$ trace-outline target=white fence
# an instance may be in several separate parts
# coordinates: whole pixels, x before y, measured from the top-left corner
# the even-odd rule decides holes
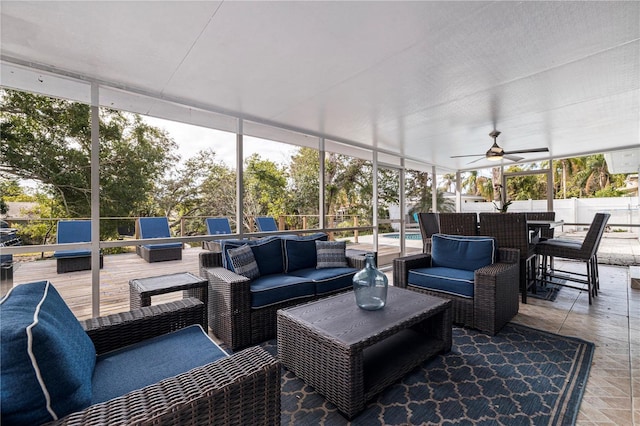
[[[640,203],[638,197],[611,197],[609,198],[585,198],[557,199],[553,200],[553,209],[556,213],[556,220],[562,220],[566,223],[585,224],[581,226],[576,226],[578,231],[590,224],[596,212],[604,212],[612,214],[608,222],[613,230],[622,230],[635,233],[640,236]],[[515,201],[509,206],[508,212],[547,211],[547,200],[527,200],[525,201]],[[494,205],[490,202],[482,202],[480,203],[463,203],[461,210],[465,212],[495,212]],[[570,231],[572,227],[564,225],[564,231]],[[623,226],[631,224],[636,226]]]

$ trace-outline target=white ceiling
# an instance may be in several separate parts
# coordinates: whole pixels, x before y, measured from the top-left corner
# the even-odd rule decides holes
[[[0,42],[3,64],[35,66],[38,70],[51,70],[156,97],[178,101],[204,109],[269,123],[366,146],[438,166],[440,170],[464,170],[496,165],[483,159],[470,164],[475,158],[449,158],[453,155],[485,153],[492,141],[488,135],[495,125],[502,133],[497,142],[507,151],[548,146],[550,153],[522,154],[525,160],[566,157],[597,152],[624,150],[620,155],[634,154],[638,171],[640,147],[640,2],[402,2],[271,2],[49,1],[1,1]],[[0,83],[9,86],[24,82],[34,74],[5,68]],[[50,87],[51,94],[64,89]],[[152,103],[146,112],[154,115]]]

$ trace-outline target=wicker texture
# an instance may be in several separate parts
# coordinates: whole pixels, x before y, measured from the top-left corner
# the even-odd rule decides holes
[[[91,263],[91,256],[79,256],[77,257],[56,258],[57,274],[64,273],[87,270],[90,270],[92,266]],[[100,262],[99,264],[100,268],[103,268],[103,256],[104,255],[100,254]]]
[[[526,212],[526,220],[538,220],[555,221],[555,212]],[[539,235],[540,239],[547,239],[554,238],[555,228],[542,228]]]
[[[84,410],[69,415],[55,422],[47,423],[53,425],[229,425],[280,425],[280,365],[274,358],[261,348],[253,347],[233,355],[100,404],[93,405]],[[98,353],[115,349],[189,325],[199,323],[204,305],[198,299],[186,299],[182,301],[142,308],[135,311],[89,320],[82,323],[96,346]]]
[[[599,288],[599,276],[597,258],[597,251],[608,221],[611,215],[607,213],[596,213],[587,233],[582,243],[570,240],[554,239],[550,239],[537,244],[535,250],[536,254],[543,257],[542,273],[540,278],[544,282],[551,282],[556,272],[564,273],[562,279],[582,284],[586,284],[589,298],[589,304],[592,304],[593,297],[597,295]],[[548,259],[556,257],[575,260],[584,262],[586,267],[586,273],[582,274],[558,269],[551,266],[551,269],[548,268]],[[582,287],[577,287],[565,283],[560,285],[572,288],[582,289]],[[573,277],[576,275],[585,277],[585,279]]]
[[[529,242],[529,229],[527,223],[527,217],[525,213],[480,213],[480,234],[496,238],[499,247],[519,249],[520,253],[520,274],[519,281],[522,300],[523,304],[527,302],[527,292],[530,287],[535,287],[536,270],[535,265],[535,246]]]
[[[436,233],[440,233],[439,218],[439,213],[418,213],[418,221],[421,233],[423,244],[423,253],[430,253],[431,243],[431,236]]]
[[[137,255],[141,257],[146,261],[150,263],[156,262],[176,260],[182,260],[182,250],[180,247],[172,248],[163,248],[155,249],[151,250],[143,246],[137,246],[136,251]]]
[[[426,360],[439,353],[449,351],[452,343],[452,332],[449,302],[442,299],[421,296],[390,286],[386,306],[381,311],[366,311],[357,307],[353,294],[342,294],[305,305],[278,312],[278,352],[283,365],[322,394],[350,419],[359,413],[370,399]]]
[[[478,234],[478,218],[476,213],[439,213],[438,216],[440,233],[450,235],[474,236]]]
[[[333,294],[329,293],[313,297],[305,297],[274,304],[256,309],[251,309],[250,279],[234,273],[222,267],[221,253],[211,252],[204,252],[199,255],[200,263],[200,275],[209,281],[209,297],[208,310],[209,326],[212,332],[227,345],[234,350],[257,344],[275,337],[277,324],[276,317],[277,310],[293,306]],[[347,259],[349,266],[361,270],[365,265],[364,256],[347,253]],[[337,292],[352,290],[348,288],[339,290]]]
[[[498,262],[475,271],[474,284],[474,298],[467,298],[447,293],[437,292],[407,283],[409,270],[431,266],[431,256],[427,254],[420,254],[394,259],[393,272],[394,286],[447,299],[452,301],[452,322],[477,329],[494,336],[507,322],[517,314],[519,309],[518,292],[519,262],[519,252],[515,249],[499,248]]]

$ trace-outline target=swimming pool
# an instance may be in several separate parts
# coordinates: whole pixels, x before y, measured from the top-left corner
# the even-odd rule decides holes
[[[420,233],[416,233],[408,232],[410,233],[405,233],[405,240],[421,240],[422,238]],[[385,238],[399,239],[400,237],[400,233],[391,233],[382,235]]]

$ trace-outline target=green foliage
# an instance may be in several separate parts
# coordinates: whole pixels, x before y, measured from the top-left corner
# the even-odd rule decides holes
[[[1,134],[3,143],[0,147],[0,172],[18,179],[31,179],[42,183],[45,190],[62,208],[61,217],[88,217],[90,213],[90,195],[91,115],[89,105],[5,89],[2,92]],[[171,153],[176,144],[162,131],[147,125],[136,115],[105,109],[100,109],[100,188],[101,216],[124,216],[135,215],[143,208],[149,194],[154,188],[154,183],[175,160]]]
[[[265,215],[276,217],[286,213],[285,209],[287,196],[287,183],[288,175],[285,167],[280,167],[272,161],[268,160],[264,160],[257,154],[253,154],[245,160],[245,168],[243,176],[244,180],[244,204],[245,216],[250,217]],[[253,229],[253,223],[245,223],[246,229]]]
[[[433,211],[432,206],[432,186],[428,183],[432,180],[427,173],[413,170],[407,170],[405,176],[405,188],[407,200],[417,201],[408,211],[409,216],[415,213]],[[437,212],[451,212],[455,211],[455,205],[452,200],[444,198],[444,192],[437,189],[436,200]]]

